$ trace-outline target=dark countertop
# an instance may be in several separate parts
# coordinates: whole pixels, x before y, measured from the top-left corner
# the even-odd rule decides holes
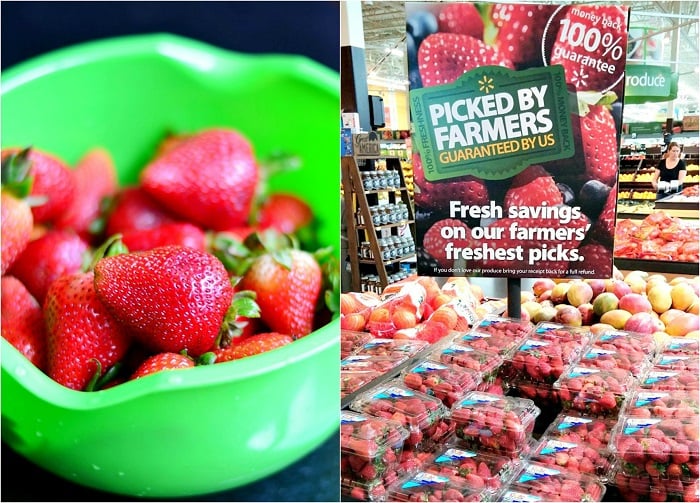
[[[320,501],[330,502],[340,501],[339,458],[339,436],[337,432],[315,450],[287,468],[260,481],[235,489],[202,496],[183,499],[167,499],[167,501],[301,501],[305,502]],[[72,483],[40,468],[16,453],[3,442],[1,454],[1,471],[2,501],[54,501],[58,502],[137,501],[144,501],[120,495],[98,491]],[[154,498],[145,501],[159,501]]]

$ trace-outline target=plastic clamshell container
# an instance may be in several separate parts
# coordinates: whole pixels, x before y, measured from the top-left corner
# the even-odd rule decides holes
[[[682,390],[652,391],[644,389],[635,389],[628,398],[624,411],[624,415],[643,418],[650,417],[669,417],[680,418],[691,417],[700,415],[700,393],[698,390],[692,391]]]
[[[654,417],[646,418],[621,416],[611,433],[610,447],[618,457],[620,471],[626,475],[635,476],[663,477],[668,479],[691,480],[698,478],[698,452],[700,448],[698,433],[700,417],[696,416],[685,418],[668,418]]]
[[[607,483],[614,474],[613,470],[615,462],[615,455],[608,448],[595,448],[583,442],[566,441],[559,438],[542,435],[528,457],[534,461],[561,469],[571,470],[595,476],[603,483]]]
[[[560,469],[530,460],[525,460],[505,491],[499,497],[498,501],[505,501],[512,502],[516,501],[577,502],[595,502],[602,501],[606,491],[606,486],[596,477],[568,470]]]
[[[560,407],[560,402],[558,392],[551,384],[531,381],[526,379],[510,379],[508,382],[508,395],[534,400],[539,407],[546,406]]]
[[[453,342],[489,352],[494,352],[507,359],[521,344],[533,330],[533,325],[529,322],[507,317],[494,316],[490,315],[485,317],[476,323],[469,332],[456,336]]]
[[[449,408],[468,392],[474,390],[482,381],[481,373],[472,369],[465,368],[452,364],[448,364],[426,359],[404,369],[401,374],[404,385],[410,388],[438,398]]]
[[[653,366],[662,369],[684,371],[700,374],[700,357],[695,354],[676,354],[660,353],[653,360]]]
[[[471,369],[481,373],[482,378],[482,382],[492,382],[495,378],[503,362],[503,358],[497,354],[483,351],[464,345],[451,342],[451,343],[440,345],[428,355],[428,359],[433,359],[448,364],[453,364],[465,368]]]
[[[542,437],[546,436],[550,438],[568,442],[585,444],[596,449],[606,449],[610,440],[610,432],[617,422],[617,418],[605,417],[593,417],[582,414],[575,411],[568,411],[562,410],[548,426],[543,433]]]
[[[662,477],[650,477],[647,475],[630,476],[623,473],[618,469],[615,474],[613,482],[624,501],[674,501],[695,502],[700,501],[700,483],[697,478],[687,481]]]
[[[387,501],[422,501],[445,502],[468,501],[490,501],[490,492],[473,488],[464,479],[460,478],[440,475],[420,470],[418,473],[405,477],[390,486],[387,492]]]
[[[341,477],[362,482],[369,485],[385,480],[387,476],[397,478],[400,474],[400,460],[404,442],[408,436],[408,431],[399,423],[394,421],[342,409],[340,427],[340,457]]]
[[[604,370],[596,368],[582,366],[575,364],[569,367],[552,386],[557,390],[562,407],[568,410],[572,409],[594,416],[617,416],[624,405],[628,391],[634,387],[637,382],[632,374],[628,370],[616,369]]]
[[[445,418],[449,411],[439,399],[414,390],[407,387],[398,379],[393,379],[369,389],[358,396],[350,403],[349,408],[354,411],[396,420],[409,430],[409,437],[405,442],[410,447],[424,446],[429,441],[438,441],[447,435],[448,424]],[[435,427],[439,427],[443,423],[445,424],[444,431],[436,431]]]
[[[664,341],[659,349],[659,353],[686,355],[684,354],[699,355],[700,353],[700,340],[691,338],[681,337],[670,337]]]
[[[651,366],[651,359],[643,352],[637,352],[634,350],[627,350],[604,347],[599,345],[591,344],[585,349],[578,362],[581,366],[593,367],[601,369],[620,369],[629,371],[636,378],[640,378]]]
[[[482,489],[496,493],[506,485],[514,475],[520,464],[521,460],[477,450],[470,450],[449,444],[442,447],[425,461],[422,470],[428,472],[451,477],[462,478],[472,487],[476,489]]]
[[[653,335],[630,331],[610,329],[594,336],[592,343],[604,347],[611,347],[609,345],[619,349],[626,349],[631,348],[636,349],[640,349],[651,359],[656,354],[659,349],[656,340]]]
[[[291,344],[248,358],[176,372],[159,373],[96,392],[79,392],[63,387],[46,376],[3,339],[2,344],[2,436],[7,445],[38,466],[68,480],[103,491],[136,497],[172,499],[223,491],[255,482],[300,460],[338,431],[338,364],[340,323],[338,319]],[[301,169],[277,173],[268,180],[271,190],[291,191],[309,203],[318,219],[320,246],[338,246],[340,211],[337,196],[339,176],[327,168],[338,163],[339,74],[303,56],[238,53],[172,34],[150,33],[90,41],[41,55],[2,71],[2,147],[31,145],[53,153],[73,166],[89,148],[100,145],[112,154],[121,186],[136,183],[141,169],[167,133],[189,133],[211,127],[233,127],[250,139],[260,159],[278,152],[291,152],[301,160]],[[227,433],[208,437],[201,432],[220,431],[224,419]]]
[[[374,356],[353,354],[341,360],[340,365],[340,370],[354,370],[375,371],[381,374],[389,372],[405,362],[410,358],[406,355],[384,356]]]
[[[553,322],[540,322],[533,328],[532,335],[545,339],[574,340],[579,341],[582,345],[586,345],[591,341],[592,337],[590,330],[586,327],[575,327]]]
[[[384,374],[373,370],[341,370],[340,375],[340,385],[341,399],[357,391],[366,385],[367,385]]]
[[[639,387],[648,390],[678,390],[695,391],[700,389],[700,381],[696,372],[685,370],[670,370],[664,367],[652,366],[642,377],[639,382]]]
[[[455,404],[451,409],[449,417],[454,426],[454,431],[460,445],[475,450],[484,450],[513,458],[522,454],[525,446],[529,441],[535,425],[535,421],[541,411],[532,400],[515,397],[497,395],[475,391],[467,393],[464,398]]]
[[[374,338],[372,334],[368,332],[354,331],[343,329],[342,328],[340,336],[341,358],[344,358],[352,354],[360,347]]]
[[[364,482],[347,477],[341,477],[340,484],[340,489],[341,495],[347,496],[357,501],[366,501],[377,502],[386,500],[387,486],[395,483],[398,478],[388,483],[383,480],[380,480],[369,483]]]
[[[429,342],[415,339],[396,339],[374,338],[359,346],[355,352],[356,355],[379,356],[387,356],[391,357],[398,356],[405,356],[408,358],[414,357],[429,346]]]
[[[529,336],[513,354],[511,358],[506,360],[500,375],[508,382],[519,380],[550,384],[557,380],[565,370],[566,366],[577,360],[584,349],[584,344],[580,339],[570,338],[543,337],[534,333]]]

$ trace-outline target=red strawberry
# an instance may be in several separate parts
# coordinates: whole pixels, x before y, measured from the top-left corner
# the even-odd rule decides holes
[[[96,294],[94,286],[94,273],[90,271],[63,275],[51,284],[47,294],[44,309],[47,331],[48,359],[47,373],[54,380],[67,387],[77,390],[84,390],[96,375],[102,375],[123,358],[132,340],[125,327],[118,323],[109,313]]]
[[[140,187],[130,187],[124,189],[115,196],[107,216],[106,235],[111,236],[137,230],[147,229],[178,221],[175,217]]]
[[[452,243],[455,248],[464,248],[470,245],[470,230],[468,226],[459,220],[455,219],[443,219],[434,223],[423,236],[423,247],[427,253],[437,260],[438,264],[442,267],[448,268],[454,266],[454,260],[447,257],[446,251],[448,243]],[[447,239],[442,236],[445,228],[461,231],[463,230],[466,236],[465,238],[453,238]]]
[[[184,222],[174,222],[160,225],[152,228],[127,231],[122,234],[122,241],[129,251],[142,251],[169,245],[176,245],[188,247],[203,251],[206,249],[206,235],[204,231],[195,225]]]
[[[511,60],[516,67],[542,66],[541,46],[542,38],[547,21],[556,9],[557,5],[495,3],[491,11],[491,19],[498,30],[495,43],[502,55]]]
[[[33,179],[29,174],[29,164],[26,159],[28,151],[7,154],[3,151],[1,172],[2,188],[0,195],[0,201],[1,219],[0,223],[1,237],[0,243],[1,251],[1,274],[5,273],[24,249],[31,238],[34,221],[33,215],[29,205],[25,198],[30,194]]]
[[[50,229],[40,237],[28,243],[25,249],[8,272],[17,277],[38,301],[43,304],[47,292],[52,282],[62,275],[78,272],[84,264],[89,251],[89,246],[81,237],[71,230],[62,230]]]
[[[266,332],[253,335],[244,339],[239,342],[235,342],[225,348],[214,350],[216,357],[216,363],[234,360],[266,352],[293,342],[294,339],[289,335],[276,332]]]
[[[87,152],[74,168],[73,173],[76,185],[75,194],[65,212],[59,215],[53,224],[58,228],[71,228],[84,239],[89,242],[103,230],[97,226],[100,216],[103,198],[112,196],[117,190],[117,176],[115,166],[111,156],[105,149],[97,148]]]
[[[23,354],[38,368],[45,371],[46,367],[46,338],[43,313],[41,306],[21,282],[15,277],[8,275],[4,275],[1,280],[0,291],[1,298],[2,336]]]
[[[489,196],[485,182],[472,176],[459,177],[444,181],[430,182],[425,179],[419,152],[414,152],[412,157],[414,177],[414,201],[420,207],[441,210],[449,207],[450,201],[456,200],[465,205],[487,205],[489,201]]]
[[[0,243],[1,247],[2,259],[1,271],[4,275],[10,267],[26,247],[31,237],[33,225],[33,218],[31,210],[27,203],[17,198],[3,189],[0,195],[1,224],[1,239]]]
[[[579,247],[578,252],[579,256],[584,257],[583,261],[574,261],[570,264],[573,269],[590,269],[594,270],[602,277],[609,277],[612,273],[613,256],[612,251],[609,246],[605,246],[594,242],[590,242]]]
[[[605,91],[613,87],[619,97],[621,94],[624,66],[619,63],[616,67],[612,56],[618,47],[624,50],[627,46],[627,38],[626,31],[611,26],[627,27],[627,8],[613,5],[578,5],[574,8],[570,6],[560,24],[559,32],[552,48],[551,65],[561,64],[565,69],[566,82],[575,86],[576,91]],[[600,43],[596,45],[596,52],[590,51],[587,44],[580,44],[572,26],[580,27],[579,33],[586,33],[593,30],[601,34],[601,41],[610,37],[612,44]],[[613,73],[610,72],[610,66],[604,67],[588,64],[591,61],[605,61],[612,65]],[[591,19],[593,18],[604,19],[607,23],[594,25]],[[577,42],[571,45],[571,41]]]
[[[601,243],[611,245],[614,237],[616,217],[617,195],[617,185],[615,184],[608,194],[606,201],[597,221],[593,225],[590,231],[590,237],[595,240]]]
[[[586,115],[580,118],[580,122],[576,121],[572,123],[574,134],[574,139],[582,139],[581,150],[579,152],[577,140],[577,157],[582,152],[585,165],[585,173],[589,179],[596,179],[611,187],[617,181],[617,173],[618,151],[615,121],[608,107],[603,105],[591,105]],[[580,130],[577,132],[577,122]]]
[[[227,273],[220,261],[211,254],[183,246],[165,246],[146,251],[128,253],[100,259],[95,266],[95,288],[100,299],[112,315],[131,330],[134,336],[145,345],[158,351],[179,352],[185,350],[192,356],[199,356],[213,347],[233,298],[233,289]]]
[[[142,362],[129,378],[131,380],[140,378],[152,374],[168,370],[174,370],[184,368],[191,368],[195,366],[194,360],[188,356],[180,353],[162,352],[151,356]]]
[[[295,337],[307,336],[313,329],[315,312],[323,284],[323,272],[314,255],[306,251],[290,248],[271,253],[265,253],[257,257],[243,276],[239,285],[242,290],[250,290],[256,292],[256,301],[260,307],[261,320],[273,331],[289,334]]]
[[[479,39],[466,35],[451,33],[434,33],[425,38],[418,49],[418,62],[421,79],[424,87],[429,87],[453,82],[466,72],[482,66],[493,65],[513,68],[512,63],[497,50],[487,45]]]
[[[277,193],[269,195],[262,204],[257,215],[257,227],[261,230],[269,229],[271,228],[281,233],[292,234],[311,223],[313,219],[313,214],[311,208],[306,201],[293,194]]]
[[[539,206],[543,204],[550,206],[555,206],[563,202],[563,197],[553,178],[542,166],[537,165],[533,165],[528,167],[512,179],[510,187],[505,195],[504,204],[506,209],[513,206]]]
[[[484,23],[475,5],[471,3],[452,3],[444,6],[440,11],[438,15],[438,31],[468,35],[478,39],[482,39],[484,31]]]
[[[189,221],[208,229],[221,230],[243,225],[247,222],[259,179],[259,171],[250,142],[238,132],[225,129],[212,129],[194,135],[179,143],[147,165],[141,175],[142,187],[169,210]]]
[[[44,203],[31,207],[35,223],[47,223],[52,222],[65,212],[70,205],[75,193],[75,180],[72,172],[64,161],[53,155],[35,148],[30,148],[27,157],[29,164],[29,176],[33,178],[33,182],[30,195],[45,198]],[[20,148],[9,148],[2,151],[2,160],[9,156],[21,152]]]

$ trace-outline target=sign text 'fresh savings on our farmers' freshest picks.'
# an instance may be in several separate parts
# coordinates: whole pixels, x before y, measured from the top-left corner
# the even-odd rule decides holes
[[[418,253],[418,274],[431,276],[546,277],[607,277],[611,275],[620,130],[627,38],[627,7],[602,5],[569,5],[411,2],[406,4],[411,117]]]

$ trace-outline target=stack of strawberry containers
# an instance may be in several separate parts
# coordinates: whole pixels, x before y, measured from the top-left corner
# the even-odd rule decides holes
[[[588,330],[577,327],[572,327],[550,322],[541,322],[534,327],[527,337],[506,360],[500,372],[502,379],[520,396],[534,400],[541,406],[552,405],[559,406],[559,398],[553,387],[554,382],[563,374],[567,366],[578,360],[590,341],[591,336]]]
[[[405,386],[401,378],[394,378],[364,390],[349,403],[349,410],[366,415],[392,420],[402,425],[409,433],[404,442],[400,463],[400,473],[408,475],[414,475],[427,456],[445,442],[452,432],[447,408],[440,399]],[[374,494],[380,494],[375,487]]]
[[[698,432],[700,424],[698,365],[698,341],[682,338],[671,338],[662,344],[649,369],[642,377],[639,384],[630,396],[620,417],[611,434],[610,447],[617,455],[617,471],[615,475],[615,482],[622,497],[627,501],[698,501],[700,497],[698,483],[700,461],[699,456],[700,445]]]
[[[343,492],[358,500],[370,500],[375,501],[383,498],[386,492],[385,487],[404,473],[400,463],[404,442],[408,436],[408,431],[400,423],[384,418],[367,415],[343,409],[341,413],[340,437],[341,441],[341,483]]]
[[[345,346],[341,343],[341,348],[346,347],[346,352],[341,361],[341,398],[349,395],[395,369],[427,348],[430,343],[420,340],[374,338],[370,333],[341,330],[341,341],[355,341],[353,346],[349,344]]]

